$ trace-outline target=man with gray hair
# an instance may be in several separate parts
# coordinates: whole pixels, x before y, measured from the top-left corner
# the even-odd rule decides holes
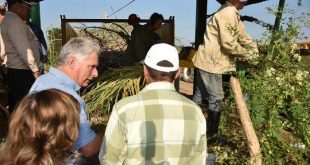
[[[205,119],[201,111],[200,107],[189,99],[175,91],[173,82],[179,75],[179,63],[178,52],[176,48],[164,43],[153,45],[148,52],[144,60],[144,75],[147,85],[139,94],[122,99],[114,105],[113,110],[106,129],[104,141],[99,155],[101,163],[106,165],[125,164],[172,164],[205,165],[207,153],[206,134],[206,126]]]
[[[89,157],[96,155],[99,151],[101,142],[103,138],[103,134],[97,134],[97,136],[93,130],[91,130],[89,122],[87,118],[85,101],[81,98],[77,92],[81,87],[86,87],[90,82],[93,78],[98,77],[97,65],[98,67],[98,61],[99,45],[93,41],[85,38],[77,37],[79,38],[73,38],[64,45],[60,53],[58,61],[56,67],[51,67],[49,72],[39,77],[35,82],[29,91],[32,92],[39,91],[53,88],[61,90],[71,95],[79,101],[81,109],[80,116],[80,130],[78,139],[75,144],[76,149],[78,149],[84,156]]]

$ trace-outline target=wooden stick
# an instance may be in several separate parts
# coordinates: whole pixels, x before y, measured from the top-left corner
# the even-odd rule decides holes
[[[230,81],[230,83],[234,96],[241,122],[243,130],[245,134],[247,140],[247,144],[250,150],[251,164],[260,165],[262,164],[262,161],[260,149],[260,145],[256,134],[252,124],[251,120],[245,101],[244,101],[242,92],[238,78],[231,76]]]

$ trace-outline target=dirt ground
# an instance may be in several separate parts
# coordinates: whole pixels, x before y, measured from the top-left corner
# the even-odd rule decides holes
[[[179,91],[180,93],[186,96],[191,99],[192,99],[193,91],[193,83],[191,83],[180,80],[179,89],[180,87]]]

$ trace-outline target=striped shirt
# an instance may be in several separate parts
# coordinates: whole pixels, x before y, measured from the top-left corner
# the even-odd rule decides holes
[[[87,118],[86,110],[86,106],[85,102],[80,96],[77,92],[80,88],[80,86],[73,80],[64,73],[61,71],[53,67],[51,67],[48,73],[43,75],[38,78],[32,86],[30,90],[30,92],[40,91],[55,88],[53,89],[58,89],[67,93],[73,96],[79,103],[81,108],[80,117],[80,129],[79,136],[74,146],[78,149],[82,148],[84,146],[94,140],[96,136],[95,131],[91,130],[89,122]]]
[[[207,155],[206,128],[205,119],[201,111],[200,107],[187,98],[176,92],[172,83],[164,82],[154,82],[145,87],[138,95],[125,98],[115,104],[107,126],[104,139],[99,156],[101,164],[155,164],[205,164],[205,160]]]

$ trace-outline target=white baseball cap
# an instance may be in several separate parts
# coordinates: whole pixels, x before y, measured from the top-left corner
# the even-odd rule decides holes
[[[179,59],[178,52],[176,48],[168,44],[162,43],[158,44],[156,44],[151,47],[147,53],[147,54],[144,60],[144,64],[153,69],[164,72],[170,72],[178,70],[179,66]],[[169,62],[174,66],[170,67],[159,66],[158,63],[165,60]]]

